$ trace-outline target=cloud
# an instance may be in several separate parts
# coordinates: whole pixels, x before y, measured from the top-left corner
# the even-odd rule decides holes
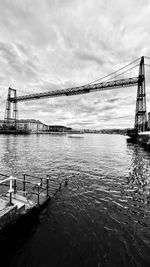
[[[93,55],[88,52],[88,53],[80,51],[77,51],[76,54],[80,61],[81,59],[87,61],[92,61],[101,66],[102,67],[103,66],[105,61],[101,58],[101,59],[97,57],[96,53],[95,55]]]
[[[113,103],[119,101],[119,99],[117,98],[111,98],[113,99],[108,99],[109,104],[110,103]]]
[[[7,91],[7,87],[17,88],[18,95],[67,88],[80,85],[85,84],[111,73],[139,57],[143,55],[150,56],[150,50],[149,46],[150,40],[149,17],[150,5],[148,0],[129,0],[125,1],[119,0],[115,1],[83,0],[79,1],[71,0],[41,0],[25,1],[21,0],[11,1],[5,0],[0,2],[0,66],[1,70],[0,79],[0,95]],[[46,123],[73,125],[76,127],[108,128],[113,127],[132,127],[134,123],[134,118],[136,94],[136,88],[122,88],[122,89],[91,93],[87,95],[64,97],[19,103],[19,117],[39,119]],[[126,75],[138,76],[138,67]],[[5,102],[0,108],[1,120],[5,110]],[[147,70],[146,82],[147,88],[150,86],[150,80]],[[4,101],[6,93],[1,97],[0,102]],[[147,98],[150,99],[150,95],[147,91]]]

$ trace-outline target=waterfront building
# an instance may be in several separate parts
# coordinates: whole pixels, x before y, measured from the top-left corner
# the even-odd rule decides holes
[[[72,128],[71,127],[67,127],[59,125],[47,125],[38,120],[32,119],[21,119],[17,121],[17,128],[22,130],[26,130],[32,132],[50,132],[67,132],[72,130]],[[0,128],[3,128],[4,122],[4,120],[0,120]]]
[[[32,132],[36,132],[43,131],[43,126],[44,124],[38,120],[30,119],[21,119],[23,120],[19,120],[18,123],[18,128],[20,129],[24,129]]]

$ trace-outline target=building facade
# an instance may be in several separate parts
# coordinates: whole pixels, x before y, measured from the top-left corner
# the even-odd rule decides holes
[[[37,132],[64,132],[71,131],[72,129],[71,127],[67,127],[59,125],[47,125],[38,120],[30,119],[22,119],[17,121],[17,128],[23,130],[27,130],[27,131],[36,133]],[[3,128],[4,120],[0,120],[0,128]]]
[[[18,127],[19,129],[23,129],[27,130],[31,132],[37,132],[46,131],[48,130],[48,126],[44,124],[40,121],[39,120],[29,119],[31,120],[27,119],[29,120],[19,120],[18,123]]]

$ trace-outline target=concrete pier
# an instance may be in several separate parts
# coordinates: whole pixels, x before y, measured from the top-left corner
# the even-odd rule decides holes
[[[37,214],[46,206],[51,199],[61,188],[61,182],[57,179],[50,179],[49,175],[45,179],[28,175],[29,174],[24,174],[23,179],[19,179],[11,176],[6,178],[5,174],[5,179],[0,181],[0,188],[3,186],[8,187],[6,188],[10,190],[5,190],[1,196],[0,194],[0,231],[7,227],[11,226],[23,217],[24,218],[29,214],[34,216],[34,211]],[[32,180],[37,180],[35,181]]]

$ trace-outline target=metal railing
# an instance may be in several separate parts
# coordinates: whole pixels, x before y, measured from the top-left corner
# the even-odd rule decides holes
[[[0,176],[4,177],[6,179],[0,180],[0,187],[1,185],[9,188],[9,191],[8,189],[7,193],[9,193],[9,205],[11,205],[13,204],[12,199],[12,194],[14,194],[14,196],[17,192],[19,193],[23,193],[24,198],[25,197],[35,195],[37,196],[37,204],[40,205],[40,195],[45,192],[45,195],[44,195],[46,198],[46,200],[49,196],[50,198],[49,189],[54,189],[55,193],[54,194],[55,196],[56,192],[61,190],[62,183],[64,182],[65,187],[68,183],[68,180],[66,179],[62,181],[59,180],[61,179],[53,179],[48,175],[44,178],[39,177],[28,174],[23,174],[23,179],[18,178],[16,177],[10,176],[3,174],[0,173]],[[27,180],[27,177],[29,177],[35,180],[36,180],[36,182],[32,180]],[[51,186],[50,184],[51,181]],[[6,195],[6,191],[5,194]]]
[[[46,178],[46,186],[44,187],[42,187],[42,184],[44,178],[40,178],[41,182],[41,183],[36,183],[32,181],[26,180],[26,176],[28,176],[24,174],[23,177],[23,179],[21,179],[11,176],[4,175],[0,174],[1,176],[6,177],[6,178],[0,181],[0,185],[1,185],[9,187],[9,190],[6,192],[9,193],[9,205],[12,205],[12,193],[16,194],[17,192],[17,181],[22,183],[22,191],[24,196],[27,196],[28,193],[26,191],[26,185],[29,184],[33,186],[30,193],[32,195],[37,195],[37,203],[39,206],[40,202],[40,194],[45,191],[46,191],[46,196],[48,199],[49,193],[49,177]],[[37,189],[36,192],[33,190]],[[19,192],[21,192],[20,189]],[[36,178],[38,178],[37,176]]]

